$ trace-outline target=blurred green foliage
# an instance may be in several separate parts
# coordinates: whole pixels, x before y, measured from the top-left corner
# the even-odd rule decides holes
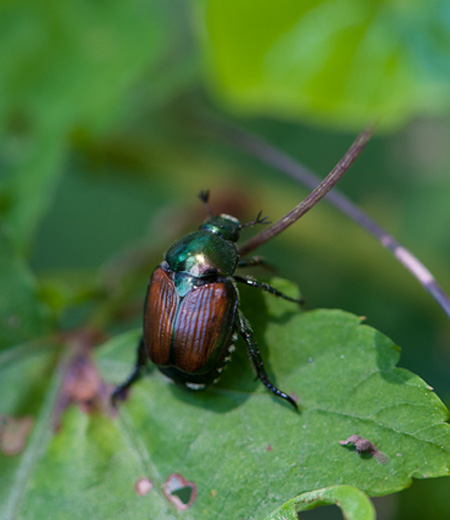
[[[362,126],[370,117],[380,119],[380,125],[397,125],[420,111],[441,111],[443,98],[449,101],[448,84],[450,77],[450,41],[448,4],[441,0],[426,2],[397,2],[346,0],[327,2],[316,0],[301,2],[293,0],[245,2],[230,0],[225,4],[219,0],[198,0],[203,17],[204,47],[214,91],[231,106],[245,112],[308,118],[329,126],[333,123],[340,127]]]
[[[56,1],[33,2],[25,0],[21,2],[4,2],[1,7],[1,29],[0,110],[2,122],[2,168],[7,177],[3,182],[2,205],[19,244],[26,244],[54,191],[56,179],[64,160],[70,133],[80,126],[92,132],[107,128],[123,113],[123,97],[144,72],[154,71],[164,52],[170,30],[170,19],[163,4],[157,3],[151,6],[141,0],[126,4],[119,1],[95,4],[88,2],[61,3]]]
[[[375,138],[339,187],[424,261],[445,288],[449,289],[450,221],[449,139],[450,9],[444,0],[428,2],[284,2],[154,1],[110,2],[5,0],[0,6],[0,349],[6,356],[24,341],[89,325],[111,334],[140,325],[139,311],[149,273],[171,240],[196,226],[205,215],[195,197],[200,188],[211,188],[213,208],[249,220],[262,208],[274,221],[305,196],[306,190],[220,140],[209,121],[232,121],[263,136],[323,176],[331,169],[367,117],[379,117],[392,133]],[[420,374],[449,403],[450,327],[442,310],[382,247],[323,203],[291,229],[261,250],[281,275],[300,284],[309,307],[338,307],[361,315],[403,347],[401,365]],[[415,482],[412,492],[400,493],[384,518],[441,519],[449,514],[443,483]],[[49,390],[44,376],[41,387],[18,391],[16,414],[36,413],[38,402]],[[48,363],[36,367],[51,366],[53,355],[43,354]],[[0,414],[10,399],[0,398]]]

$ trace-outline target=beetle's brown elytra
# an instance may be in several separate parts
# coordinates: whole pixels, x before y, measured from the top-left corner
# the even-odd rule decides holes
[[[237,310],[237,296],[233,284],[227,280],[223,282],[208,283],[194,287],[184,297],[180,298],[173,280],[174,274],[166,271],[161,267],[157,267],[152,275],[144,315],[144,340],[151,362],[163,367],[173,366],[184,372],[196,374],[204,374],[217,364],[219,358],[224,357],[233,333]]]
[[[167,274],[162,268],[158,267],[154,272],[150,280],[144,315],[144,333],[145,343],[153,345],[152,352],[152,361],[158,365],[167,365],[170,361],[170,348],[173,330],[171,325],[176,315],[179,302],[179,297],[175,289],[174,283],[170,279]],[[151,326],[152,322],[158,324],[159,327]]]

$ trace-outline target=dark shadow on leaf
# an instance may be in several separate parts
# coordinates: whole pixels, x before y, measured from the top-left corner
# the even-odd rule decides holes
[[[175,384],[171,384],[170,389],[175,398],[188,404],[222,414],[229,412],[241,405],[248,399],[249,395],[237,392],[235,392],[231,389],[221,392],[221,390],[218,386],[210,387],[202,391],[191,391]]]

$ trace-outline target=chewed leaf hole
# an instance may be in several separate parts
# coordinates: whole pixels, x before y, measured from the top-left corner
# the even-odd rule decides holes
[[[343,516],[341,511],[338,506],[332,505],[326,505],[298,513],[298,519],[301,520],[343,520]]]
[[[178,497],[182,503],[186,505],[190,502],[192,495],[192,488],[188,486],[181,488],[173,491],[172,495]]]
[[[175,473],[171,474],[163,485],[163,490],[168,499],[173,503],[178,510],[185,510],[191,507],[197,496],[197,488],[195,484],[186,480],[182,475]]]

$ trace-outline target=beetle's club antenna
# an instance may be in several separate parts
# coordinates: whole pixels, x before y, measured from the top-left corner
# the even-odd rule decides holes
[[[209,202],[210,191],[208,190],[201,190],[198,196],[204,205],[209,216],[212,218],[214,217],[210,207]]]

